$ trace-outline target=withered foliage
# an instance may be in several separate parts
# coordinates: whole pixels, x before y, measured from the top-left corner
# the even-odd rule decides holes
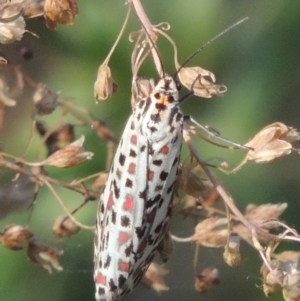
[[[106,183],[117,139],[104,121],[96,118],[89,112],[55,92],[39,79],[34,79],[25,74],[18,62],[10,59],[8,53],[1,53],[0,62],[0,131],[6,120],[6,111],[8,107],[13,108],[21,105],[21,99],[29,97],[32,105],[32,130],[28,145],[20,158],[14,154],[0,153],[0,167],[13,173],[7,184],[0,184],[0,217],[4,218],[10,212],[30,207],[28,225],[7,224],[0,234],[1,245],[10,250],[25,250],[29,259],[36,264],[51,273],[53,268],[58,271],[64,270],[58,261],[63,252],[41,243],[30,226],[31,215],[35,202],[39,201],[39,191],[47,187],[55,199],[62,205],[65,212],[62,216],[54,217],[52,229],[55,235],[60,239],[71,237],[84,229],[93,230],[93,226],[82,225],[75,217],[76,213],[92,200],[98,200],[101,191]],[[296,151],[294,144],[299,138],[299,131],[280,122],[275,122],[263,128],[245,145],[234,143],[220,136],[217,131],[191,120],[192,124],[185,123],[183,135],[191,155],[189,159],[180,164],[176,181],[176,192],[174,198],[173,214],[193,221],[195,225],[191,237],[180,238],[173,234],[167,233],[158,249],[160,262],[166,262],[173,250],[173,242],[190,242],[195,246],[196,259],[194,263],[195,289],[203,294],[215,287],[221,281],[218,268],[211,266],[198,271],[198,252],[200,248],[224,248],[223,261],[233,267],[242,266],[243,255],[240,250],[241,242],[245,241],[256,250],[262,260],[261,270],[264,292],[268,297],[278,290],[282,290],[285,301],[300,299],[299,281],[300,279],[299,252],[287,250],[281,253],[274,252],[282,242],[289,241],[300,242],[300,237],[296,230],[290,227],[279,218],[287,208],[287,203],[268,203],[257,205],[249,204],[242,213],[229,194],[211,171],[211,166],[228,173],[237,172],[248,162],[267,163]],[[142,25],[139,30],[129,35],[134,47],[131,56],[132,81],[131,92],[131,101],[132,107],[141,100],[149,96],[155,84],[154,80],[139,76],[141,68],[147,58],[151,58],[159,76],[164,76],[165,72],[157,43],[158,39],[165,39],[172,45],[174,52],[174,65],[177,70],[176,76],[181,83],[197,97],[206,98],[223,95],[227,89],[224,85],[217,83],[214,73],[199,66],[189,67],[178,63],[178,50],[176,44],[166,31],[171,27],[167,22],[152,26],[139,0],[127,1],[128,12],[118,36],[108,55],[99,65],[94,84],[94,95],[97,101],[108,100],[112,98],[118,89],[113,70],[108,65],[117,45],[124,34],[132,9]],[[10,44],[21,39],[26,32],[26,19],[36,18],[45,23],[49,29],[56,30],[58,24],[73,25],[79,10],[76,0],[15,0],[0,4],[0,44]],[[55,168],[70,168],[93,159],[93,153],[83,147],[85,136],[79,137],[77,132],[78,126],[84,126],[94,133],[93,143],[106,144],[107,154],[99,154],[107,157],[107,166],[95,174],[80,178],[75,175],[71,183],[51,176],[51,166]],[[210,165],[201,159],[191,139],[191,135],[201,136],[213,144],[220,145],[211,139],[218,140],[232,148],[242,148],[245,152],[245,158],[236,168],[229,170],[228,164],[224,161],[218,166]],[[144,284],[159,292],[170,290],[163,279],[167,272],[161,263],[152,262],[142,280]],[[54,187],[58,186],[77,192],[80,196],[81,204],[72,210],[68,209]],[[31,140],[39,139],[36,160],[27,161],[28,150],[35,147]],[[60,116],[55,124],[50,124],[45,121],[45,115],[56,114]],[[20,52],[23,57],[29,60],[33,54],[24,48]],[[203,130],[208,138],[198,134]]]

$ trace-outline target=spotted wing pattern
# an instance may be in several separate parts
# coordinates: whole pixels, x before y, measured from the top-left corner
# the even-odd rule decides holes
[[[153,85],[151,93],[148,97],[138,99],[136,103],[132,114],[127,123],[113,162],[105,188],[101,196],[97,214],[94,257],[94,278],[96,286],[96,301],[110,301],[115,300],[131,291],[139,282],[153,258],[158,246],[168,229],[176,175],[181,151],[182,139],[183,116],[179,109],[178,94],[175,81],[172,77],[166,76]]]

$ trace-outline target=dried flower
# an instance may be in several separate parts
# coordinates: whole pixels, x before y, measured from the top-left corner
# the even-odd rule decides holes
[[[245,145],[253,149],[248,152],[245,160],[252,160],[258,163],[268,162],[285,155],[289,155],[293,147],[292,148],[291,142],[298,141],[300,137],[298,132],[294,128],[286,126],[285,124],[276,122],[270,125],[269,125],[264,128],[250,141]]]
[[[61,216],[57,218],[54,221],[52,228],[54,232],[57,236],[62,238],[63,237],[70,236],[78,233],[80,230],[81,229],[73,220],[66,216]]]
[[[280,269],[278,267],[278,262],[272,261],[271,265],[274,269],[271,271],[267,268],[265,264],[263,264],[260,271],[263,276],[263,289],[266,296],[268,297],[272,295],[279,289],[280,289],[283,281],[284,276],[284,272]]]
[[[74,23],[75,17],[78,13],[78,8],[77,4],[75,0],[46,0],[44,6],[44,15],[46,20],[46,24],[49,29],[56,30],[57,26],[57,22],[58,23],[66,25],[73,25]]]
[[[94,86],[94,95],[97,101],[107,100],[111,98],[113,94],[117,93],[118,86],[113,79],[111,73],[110,67],[105,63],[99,66],[96,80]]]
[[[83,145],[85,138],[84,136],[81,136],[81,138],[72,143],[63,149],[57,151],[47,158],[43,163],[47,165],[59,167],[69,167],[77,165],[83,162],[92,158],[93,154],[92,152],[85,152]]]
[[[40,116],[52,113],[58,105],[57,98],[58,100],[58,94],[51,91],[43,84],[39,84],[33,96],[33,99],[35,107],[35,114],[42,115]]]
[[[197,67],[184,67],[179,71],[178,76],[182,84],[188,89],[193,91],[194,95],[205,98],[210,98],[214,95],[221,95],[226,92],[227,88],[222,85],[215,85],[215,75],[211,72],[200,67],[196,66]]]
[[[27,247],[29,239],[30,239],[34,236],[33,235],[29,230],[24,227],[20,225],[12,224],[8,224],[0,234],[0,239],[3,246],[9,249],[14,250],[21,250]]]
[[[63,269],[61,265],[59,264],[58,259],[63,253],[63,251],[59,251],[55,249],[48,246],[42,244],[36,240],[32,239],[29,244],[29,247],[27,253],[29,259],[33,262],[47,270],[51,275],[52,271],[52,267],[58,271],[62,271]]]
[[[143,276],[142,281],[142,283],[149,287],[150,287],[157,291],[158,293],[169,290],[169,288],[165,283],[163,277],[169,272],[162,267],[164,266],[159,265],[156,263],[152,262],[149,266],[146,272]]]
[[[201,293],[205,293],[210,290],[215,286],[219,284],[220,282],[218,269],[211,267],[209,268],[207,268],[202,271],[201,274],[197,275],[195,279],[195,288],[197,291]]]

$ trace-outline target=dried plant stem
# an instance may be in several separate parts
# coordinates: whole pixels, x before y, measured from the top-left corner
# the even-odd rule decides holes
[[[138,18],[142,24],[143,27],[147,33],[152,42],[150,45],[154,44],[155,45],[158,37],[142,5],[140,1],[141,0],[131,0],[131,4],[132,3],[135,10]],[[156,48],[152,47],[151,48],[152,54],[155,66],[157,70],[159,75],[162,75],[163,73],[160,59]]]
[[[49,182],[45,181],[46,186],[47,186],[52,193],[58,201],[68,216],[73,222],[79,226],[84,229],[91,230],[93,231],[94,230],[94,226],[87,226],[83,224],[76,220],[72,214],[65,205],[64,203],[58,194],[53,187]]]
[[[217,190],[224,201],[231,211],[252,233],[252,237],[254,245],[256,245],[255,241],[259,237],[266,240],[271,241],[300,241],[300,237],[298,233],[292,236],[288,235],[275,235],[271,234],[260,227],[256,225],[251,223],[241,212],[236,206],[232,198],[210,170],[200,156],[192,143],[191,139],[189,135],[188,131],[184,130],[184,139],[192,154],[201,166],[207,176]]]
[[[26,175],[31,178],[38,183],[43,183],[47,182],[70,190],[77,192],[81,194],[85,197],[85,199],[91,200],[95,200],[99,199],[99,193],[95,191],[85,189],[84,187],[76,185],[66,182],[55,179],[42,174],[35,174],[18,165],[14,163],[9,162],[3,159],[0,154],[0,167],[3,167],[13,171],[17,173],[20,173]]]

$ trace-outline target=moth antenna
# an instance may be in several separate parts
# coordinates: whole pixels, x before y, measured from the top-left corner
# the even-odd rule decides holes
[[[223,31],[218,34],[210,40],[203,45],[192,54],[180,67],[175,73],[173,77],[176,78],[181,69],[189,62],[200,52],[209,45],[223,35],[235,27],[239,25],[249,19],[249,17],[246,17],[242,19],[233,24],[227,28]]]

